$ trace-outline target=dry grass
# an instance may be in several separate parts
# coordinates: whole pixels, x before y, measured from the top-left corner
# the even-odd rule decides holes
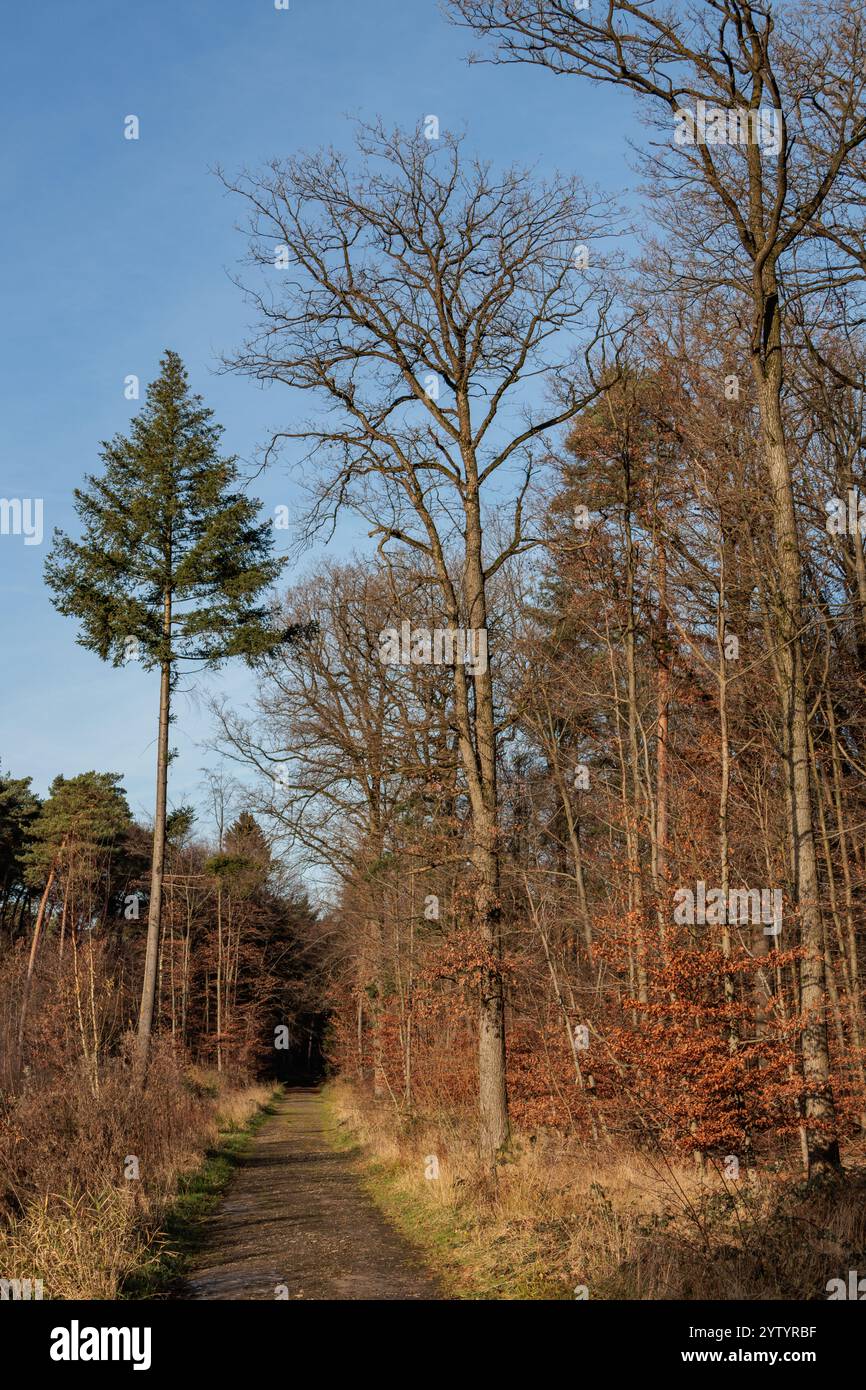
[[[252,1118],[268,1101],[274,1090],[273,1085],[254,1085],[235,1089],[228,1089],[219,1096],[216,1117],[216,1124],[219,1132],[235,1132],[244,1129]]]
[[[642,1153],[570,1147],[557,1140],[516,1138],[511,1158],[500,1166],[494,1182],[481,1170],[464,1124],[456,1120],[402,1122],[390,1111],[356,1095],[346,1084],[337,1082],[329,1088],[331,1110],[342,1142],[361,1144],[370,1191],[386,1211],[425,1252],[453,1296],[475,1298],[715,1299],[825,1299],[827,1282],[856,1268],[866,1275],[866,1173],[851,1171],[844,1182],[809,1186],[776,1173],[732,1183],[715,1171],[702,1176],[689,1165]],[[424,1178],[432,1154],[438,1159],[438,1179]]]
[[[0,1261],[10,1277],[42,1279],[45,1298],[115,1300],[125,1278],[147,1260],[150,1233],[131,1192],[111,1187],[97,1194],[82,1194],[79,1198],[47,1197],[31,1202],[20,1216],[12,1218],[6,1230],[0,1234]]]
[[[0,1119],[0,1176],[3,1180],[0,1226],[0,1278],[42,1280],[45,1299],[116,1299],[126,1279],[158,1258],[160,1224],[176,1192],[179,1179],[198,1166],[221,1132],[240,1131],[266,1102],[273,1088],[231,1081],[198,1069],[185,1069],[166,1051],[156,1051],[144,1096],[133,1093],[129,1069],[120,1061],[107,1066],[95,1095],[83,1073],[61,1088],[43,1088],[18,1098]],[[138,1160],[139,1179],[125,1177],[130,1155]]]

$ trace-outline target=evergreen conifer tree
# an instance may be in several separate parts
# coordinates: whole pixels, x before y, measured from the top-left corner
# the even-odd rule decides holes
[[[102,444],[103,472],[75,491],[75,506],[84,531],[78,542],[58,531],[44,571],[58,611],[80,620],[79,643],[119,667],[133,657],[160,673],[156,801],[146,954],[137,1035],[137,1056],[140,1073],[146,1068],[155,1002],[166,837],[168,745],[172,690],[187,663],[211,669],[235,654],[254,659],[275,641],[264,596],[283,564],[272,556],[273,533],[269,524],[258,520],[259,503],[239,490],[237,459],[219,456],[221,429],[200,396],[192,394],[180,356],[167,350],[157,379],[148,388],[145,408],[131,423],[130,433]]]

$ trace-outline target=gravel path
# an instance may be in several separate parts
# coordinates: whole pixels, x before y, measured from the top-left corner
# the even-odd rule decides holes
[[[330,1147],[324,1103],[316,1090],[286,1091],[255,1136],[218,1211],[210,1218],[204,1245],[189,1276],[188,1298],[210,1300],[264,1300],[282,1297],[321,1300],[423,1300],[443,1297],[434,1279],[400,1235],[393,1230],[359,1184],[351,1157]]]

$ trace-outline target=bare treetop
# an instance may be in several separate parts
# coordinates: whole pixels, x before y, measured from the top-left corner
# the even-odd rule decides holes
[[[246,175],[230,185],[250,206],[251,260],[268,274],[269,284],[249,291],[259,315],[258,330],[231,365],[264,381],[278,381],[320,396],[327,415],[276,435],[271,445],[299,439],[330,465],[318,521],[346,500],[381,520],[381,486],[372,506],[367,483],[373,474],[384,485],[400,537],[429,554],[430,536],[405,531],[405,505],[427,496],[434,511],[437,487],[475,488],[520,450],[525,468],[531,447],[545,431],[571,418],[586,400],[589,353],[604,340],[606,303],[590,268],[575,269],[575,249],[611,231],[613,214],[609,201],[588,192],[573,178],[538,184],[524,169],[495,174],[489,165],[465,158],[459,136],[388,133],[380,126],[359,128],[357,163],[331,150],[272,164],[262,175]],[[521,416],[506,432],[496,427],[506,409]],[[530,388],[543,377],[549,391]]]

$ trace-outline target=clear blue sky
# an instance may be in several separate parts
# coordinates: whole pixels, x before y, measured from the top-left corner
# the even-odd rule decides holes
[[[152,814],[157,680],[132,666],[117,671],[75,644],[75,623],[55,614],[42,583],[42,567],[54,525],[75,530],[71,491],[98,463],[98,441],[124,429],[139,405],[124,400],[124,377],[153,378],[166,345],[182,354],[193,382],[226,428],[224,447],[246,459],[291,410],[290,397],[216,372],[218,357],[241,342],[250,311],[229,279],[245,249],[235,225],[243,213],[208,170],[218,163],[229,173],[323,143],[348,145],[352,114],[409,127],[433,112],[447,128],[467,127],[471,149],[503,165],[514,161],[573,172],[612,191],[631,184],[625,137],[637,132],[628,96],[522,67],[468,67],[471,37],[446,23],[433,0],[291,0],[289,11],[276,11],[272,0],[42,0],[5,8],[0,65],[4,136],[0,142],[0,308],[2,312],[0,443],[0,496],[44,498],[44,544],[25,546],[22,537],[0,536],[3,665],[0,758],[4,772],[31,776],[40,795],[59,771],[68,776],[91,768],[122,773],[135,814]],[[171,770],[170,801],[198,801],[209,719],[195,701],[181,697],[171,740],[181,754]],[[293,503],[292,491],[277,468],[254,485],[270,514],[277,503]],[[248,688],[246,672],[225,668],[215,680],[241,702]],[[140,119],[140,140],[123,139],[123,121],[131,113]],[[345,532],[331,553],[348,545]]]

